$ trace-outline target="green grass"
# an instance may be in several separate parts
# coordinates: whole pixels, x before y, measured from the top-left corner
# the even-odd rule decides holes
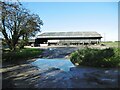
[[[78,65],[90,66],[97,67],[119,67],[120,65],[120,49],[116,48],[111,48],[100,50],[102,49],[95,49],[87,48],[83,48],[85,49],[78,50],[75,52],[71,54],[70,58],[71,62],[75,64],[76,63],[78,63]]]
[[[38,49],[34,49],[27,48],[23,49],[14,51],[11,52],[7,50],[8,51],[3,51],[2,58],[3,61],[10,61],[17,60],[15,61],[19,60],[23,60],[36,57],[36,56],[41,54],[42,50]]]
[[[118,47],[119,44],[120,46],[120,42],[116,41],[114,42],[110,41],[107,41],[109,42],[101,42],[101,44],[105,44],[106,46],[113,47]]]

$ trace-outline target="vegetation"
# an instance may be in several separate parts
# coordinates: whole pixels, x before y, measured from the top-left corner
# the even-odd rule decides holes
[[[111,42],[113,41],[108,41],[106,42],[102,42],[100,43],[108,46],[111,47],[118,47],[120,43],[119,41]]]
[[[34,49],[30,48],[32,49],[28,48],[26,48],[24,49],[18,50],[9,52],[8,50],[4,50],[2,56],[3,61],[12,61],[23,60],[35,57],[36,57],[38,54],[39,56],[42,51],[38,49]]]
[[[19,46],[21,48],[25,47],[24,46],[27,42],[29,37],[35,36],[36,34],[36,33],[40,32],[41,25],[43,25],[43,23],[39,16],[36,14],[32,14],[26,9],[22,7],[22,3],[21,5],[19,1],[18,3],[16,2],[9,2],[10,1],[8,0],[8,2],[2,2],[0,0],[1,14],[1,26],[0,31],[4,37],[6,43],[11,51],[13,51]],[[18,46],[18,42],[20,38],[22,39],[21,42],[20,41]]]
[[[116,67],[120,66],[120,50],[117,48],[113,48],[101,49],[97,49],[85,48],[83,49],[75,51],[77,52],[72,53],[70,59],[74,64],[77,63],[78,63],[78,65],[92,66],[97,67]]]

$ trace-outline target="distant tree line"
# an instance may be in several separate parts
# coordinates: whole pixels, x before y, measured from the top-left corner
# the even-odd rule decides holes
[[[2,2],[0,1],[1,12],[0,13],[1,13],[1,17],[0,32],[2,32],[5,41],[9,47],[10,50],[12,51],[16,50],[17,47],[22,48],[25,46],[28,41],[28,38],[36,35],[36,33],[40,32],[41,28],[41,25],[43,25],[43,22],[37,14],[31,14],[29,10],[25,8],[23,8],[23,6],[18,2],[14,3],[16,2]],[[19,39],[22,38],[21,40]]]

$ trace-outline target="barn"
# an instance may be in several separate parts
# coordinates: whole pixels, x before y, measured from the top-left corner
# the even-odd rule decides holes
[[[57,45],[61,46],[59,45],[79,45],[94,44],[99,44],[101,40],[102,36],[98,33],[96,32],[92,32],[93,31],[89,32],[46,32],[39,35],[37,37],[35,40],[35,46],[46,46]]]

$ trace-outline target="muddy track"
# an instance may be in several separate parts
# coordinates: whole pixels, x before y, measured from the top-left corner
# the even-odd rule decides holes
[[[42,58],[47,58],[51,59],[56,58],[69,58],[69,55],[73,52],[79,49],[78,47],[60,47],[56,48],[51,48],[45,49],[41,55],[39,56]]]

